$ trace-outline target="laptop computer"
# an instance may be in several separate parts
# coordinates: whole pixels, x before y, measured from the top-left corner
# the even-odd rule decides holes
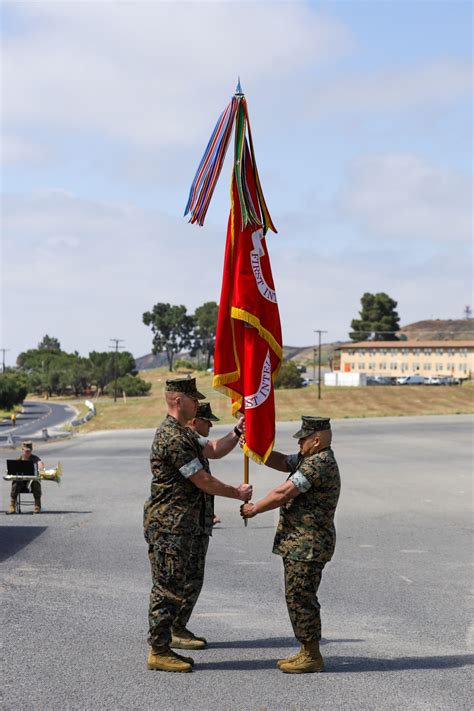
[[[7,460],[7,472],[9,475],[29,477],[34,477],[38,476],[37,462],[15,459],[17,460]]]

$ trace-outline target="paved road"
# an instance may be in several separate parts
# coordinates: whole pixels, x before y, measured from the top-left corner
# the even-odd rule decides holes
[[[314,709],[382,709],[457,710],[471,708],[472,631],[469,639],[470,561],[472,417],[446,417],[335,421],[334,443],[343,476],[343,491],[337,517],[338,543],[334,561],[325,570],[321,590],[326,675],[285,676],[275,668],[275,660],[295,649],[284,603],[281,560],[270,554],[276,514],[268,511],[244,528],[237,514],[238,502],[220,499],[216,508],[223,520],[211,542],[204,590],[192,621],[192,629],[212,641],[209,649],[195,654],[196,672],[184,676],[145,670],[149,569],[141,528],[141,509],[149,487],[148,454],[152,431],[132,431],[85,436],[39,447],[47,467],[61,460],[65,469],[64,484],[44,483],[45,514],[2,517],[0,526],[3,590],[1,627],[5,644],[2,653],[3,679],[0,689],[5,709],[110,710],[286,711]],[[241,479],[241,455],[237,453],[214,465],[214,473],[236,483]],[[250,465],[257,497],[280,479],[278,472]],[[277,448],[293,451],[295,423],[279,425]],[[1,501],[7,502],[9,488],[2,480]]]
[[[51,430],[67,423],[74,419],[76,415],[76,411],[71,405],[63,405],[55,403],[32,401],[24,401],[24,411],[18,416],[16,426],[12,427],[11,423],[8,420],[0,421],[0,446],[5,444],[9,438],[15,443],[20,442],[29,437],[39,437],[44,428]]]

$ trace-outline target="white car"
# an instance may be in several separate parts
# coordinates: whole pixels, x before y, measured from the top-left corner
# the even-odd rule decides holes
[[[397,383],[403,385],[420,385],[425,383],[425,377],[421,375],[413,375],[397,378]]]

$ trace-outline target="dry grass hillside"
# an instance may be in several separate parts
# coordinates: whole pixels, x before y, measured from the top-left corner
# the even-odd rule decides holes
[[[387,416],[452,414],[470,413],[474,411],[474,386],[468,383],[463,386],[443,387],[413,386],[391,386],[358,388],[322,387],[322,399],[318,400],[317,385],[295,390],[276,390],[276,410],[277,420],[284,421],[298,420],[302,414],[323,414],[335,419]],[[142,398],[129,398],[115,402],[111,399],[101,398],[96,402],[97,416],[80,428],[81,432],[109,429],[154,428],[165,416],[165,407],[163,393],[164,383],[167,377],[177,377],[177,373],[170,374],[164,368],[141,373],[153,385],[150,395]],[[230,399],[212,389],[212,373],[197,374],[198,388],[209,397],[213,410],[224,423],[231,423]]]
[[[474,320],[470,319],[446,320],[437,319],[435,320],[426,320],[413,323],[401,328],[400,333],[406,335],[409,340],[474,340]]]

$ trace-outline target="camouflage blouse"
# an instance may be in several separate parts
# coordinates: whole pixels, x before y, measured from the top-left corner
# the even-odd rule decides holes
[[[208,535],[212,535],[214,512],[214,496],[203,492],[204,502],[204,533]],[[205,447],[209,440],[209,438],[202,436],[195,432],[195,434],[202,449]],[[209,460],[202,454],[202,459],[205,471],[211,474]]]
[[[171,533],[177,535],[198,535],[207,532],[205,500],[203,491],[189,481],[189,477],[201,469],[206,469],[202,448],[193,431],[179,423],[174,417],[168,415],[156,431],[150,454],[152,477],[150,498],[144,504],[144,518],[145,536],[150,543],[162,533]]]
[[[273,552],[282,556],[297,560],[312,561],[324,564],[330,560],[334,552],[336,537],[334,522],[334,516],[340,492],[340,478],[338,466],[332,449],[328,448],[304,459],[297,455],[292,455],[287,458],[291,473],[289,477],[300,490],[300,494],[280,508],[280,518],[275,537]]]

